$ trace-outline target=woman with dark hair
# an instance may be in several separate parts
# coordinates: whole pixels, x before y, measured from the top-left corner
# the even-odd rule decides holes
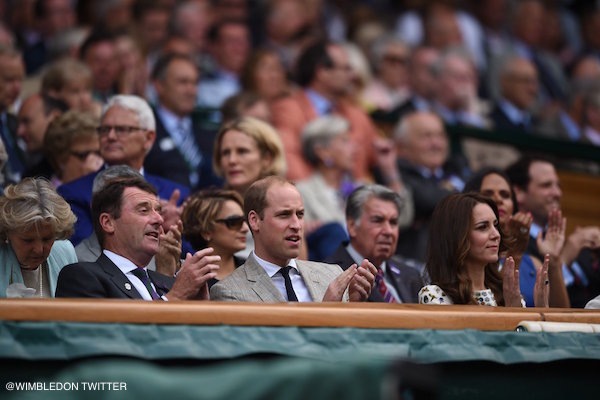
[[[426,268],[432,283],[419,291],[419,302],[426,304],[478,304],[482,305],[519,307],[524,305],[519,288],[518,272],[515,268],[514,259],[510,256],[506,257],[501,274],[498,270],[499,253],[501,246],[501,236],[498,228],[499,218],[498,210],[494,201],[477,193],[451,194],[437,205],[431,218]],[[546,257],[542,270],[536,281],[535,294],[537,306],[548,306],[548,290],[547,279],[548,257]]]
[[[519,271],[520,289],[528,307],[534,307],[534,289],[537,273],[542,268],[542,261],[527,254],[527,247],[530,240],[529,230],[532,223],[532,216],[528,213],[518,212],[516,196],[509,178],[501,169],[490,167],[481,170],[472,176],[465,186],[463,192],[478,192],[493,199],[499,211],[499,223],[505,248],[500,254],[501,262],[509,253],[513,258]],[[550,213],[549,222],[545,236],[536,238],[539,254],[550,254],[549,273],[549,304],[553,307],[570,307],[568,295],[562,273],[562,266],[558,259],[561,250],[564,243],[566,222],[559,209]]]
[[[208,189],[195,194],[187,201],[182,214],[183,232],[184,238],[189,241],[195,251],[210,247],[214,249],[213,255],[219,255],[221,259],[217,277],[212,279],[208,282],[209,288],[220,280],[226,277],[245,261],[233,255],[246,247],[246,236],[249,229],[244,217],[242,197],[236,192],[231,190],[215,189]]]

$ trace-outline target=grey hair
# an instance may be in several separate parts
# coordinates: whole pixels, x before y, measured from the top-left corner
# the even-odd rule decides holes
[[[67,239],[71,236],[77,218],[73,213],[70,206],[56,191],[49,181],[44,178],[25,178],[19,183],[6,187],[4,194],[0,199],[0,238],[6,239],[7,233],[16,230],[27,230],[37,227],[41,224],[47,224],[51,226],[57,240]]]
[[[415,117],[422,115],[428,115],[441,121],[441,119],[438,114],[428,111],[414,111],[403,116],[395,126],[392,134],[395,141],[402,143],[406,142],[409,134],[413,127]]]
[[[113,179],[118,178],[140,178],[144,179],[140,172],[131,167],[127,165],[116,165],[104,169],[99,172],[93,180],[92,195],[102,190],[105,186],[107,182]]]
[[[318,166],[321,161],[315,150],[315,146],[327,146],[334,137],[349,131],[350,127],[350,123],[345,119],[339,116],[331,115],[327,115],[316,119],[306,124],[302,132],[301,138],[302,152],[306,160],[313,166]]]
[[[446,65],[447,60],[454,57],[462,59],[468,62],[475,71],[476,69],[476,65],[475,60],[473,56],[469,51],[469,50],[462,46],[453,46],[446,49],[440,53],[440,56],[432,66],[431,71],[435,77],[440,77],[445,73]]]
[[[115,95],[109,99],[105,106],[103,107],[101,117],[102,122],[106,113],[111,107],[116,106],[133,112],[137,115],[139,122],[139,127],[151,131],[155,131],[156,127],[156,124],[153,112],[146,100],[136,95]]]
[[[387,47],[391,44],[397,44],[401,45],[406,48],[407,51],[410,52],[410,47],[402,40],[396,36],[391,34],[389,34],[375,40],[375,41],[371,50],[371,59],[375,70],[378,70],[384,57]]]
[[[375,198],[380,200],[394,203],[398,212],[398,216],[399,218],[404,204],[400,195],[394,191],[382,185],[376,184],[368,184],[359,187],[352,192],[348,198],[346,204],[346,220],[348,221],[352,220],[358,226],[362,217],[365,203],[371,198]]]

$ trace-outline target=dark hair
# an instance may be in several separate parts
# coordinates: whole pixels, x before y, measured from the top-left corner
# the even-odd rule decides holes
[[[258,48],[251,53],[246,62],[244,66],[240,75],[240,81],[243,89],[245,90],[252,91],[256,90],[255,77],[254,79],[255,72],[263,58],[272,55],[278,58],[280,57],[274,50],[266,48]]]
[[[133,187],[154,195],[158,195],[155,187],[146,181],[141,177],[128,177],[126,178],[117,178],[106,181],[104,187],[98,192],[93,194],[91,204],[93,224],[95,233],[102,248],[104,248],[104,243],[105,235],[99,220],[101,213],[109,213],[113,218],[118,219],[121,215],[122,202],[125,189],[129,187]]]
[[[332,68],[334,63],[328,52],[328,47],[331,43],[324,41],[317,41],[306,49],[299,57],[296,64],[296,80],[299,85],[306,88],[315,78],[317,68],[321,67]]]
[[[193,194],[187,201],[181,217],[183,225],[183,235],[185,239],[189,241],[195,251],[208,247],[208,242],[203,236],[214,231],[217,217],[223,206],[226,201],[234,201],[243,208],[243,201],[240,195],[236,191],[221,189],[206,189]]]
[[[246,91],[242,91],[228,98],[221,107],[222,124],[235,120],[244,116],[244,112],[258,103],[262,101],[267,101],[262,97],[254,92]]]
[[[221,30],[224,26],[231,25],[236,25],[245,27],[250,33],[250,29],[246,21],[243,20],[243,19],[227,18],[216,23],[211,26],[207,33],[207,38],[211,43],[215,43],[219,38]]]
[[[109,42],[114,43],[114,35],[108,32],[101,30],[91,31],[90,35],[84,40],[84,41],[80,47],[79,51],[80,59],[84,60],[90,48],[95,45],[102,42]]]
[[[163,81],[166,79],[167,70],[171,63],[177,60],[186,61],[188,62],[196,68],[197,68],[196,64],[192,58],[187,55],[179,53],[167,53],[159,57],[155,64],[153,69],[151,75],[152,80],[156,80]]]
[[[434,210],[429,227],[426,268],[432,283],[440,287],[450,298],[454,304],[477,304],[472,294],[472,284],[465,266],[465,262],[470,251],[469,233],[472,227],[472,213],[476,205],[481,203],[489,205],[498,219],[498,211],[494,201],[477,193],[471,193],[452,194],[440,201]],[[504,300],[502,288],[502,278],[498,270],[498,262],[485,265],[484,285],[491,289],[499,306],[504,304]]]
[[[68,111],[69,107],[65,102],[59,99],[44,94],[40,94],[41,97],[45,116],[49,115],[55,111],[61,113]]]
[[[516,197],[514,189],[511,180],[505,171],[499,168],[495,167],[484,167],[472,175],[465,185],[462,192],[465,193],[473,192],[480,193],[482,184],[484,179],[489,175],[494,174],[501,176],[506,182],[510,188],[511,198],[513,202],[513,214],[518,211]]]
[[[267,193],[270,187],[274,186],[276,184],[282,185],[289,184],[295,186],[293,183],[278,175],[272,175],[254,182],[247,190],[244,197],[244,213],[247,219],[250,211],[255,211],[262,220],[264,217],[264,211],[267,207]]]
[[[506,169],[506,173],[513,185],[525,191],[526,191],[531,178],[529,172],[531,164],[535,162],[546,162],[552,164],[554,163],[547,157],[543,155],[533,154],[526,154]]]

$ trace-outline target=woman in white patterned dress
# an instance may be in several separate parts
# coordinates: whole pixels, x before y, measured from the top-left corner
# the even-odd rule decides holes
[[[519,287],[519,277],[512,257],[506,258],[501,274],[498,270],[498,255],[501,248],[501,236],[498,227],[498,211],[494,201],[477,193],[451,194],[439,203],[434,211],[431,222],[426,268],[432,284],[422,288],[419,293],[419,302],[425,304],[476,304],[492,306],[505,306],[520,307],[524,306]],[[546,259],[535,285],[535,295],[548,302],[548,287],[545,283],[548,279],[548,259]]]

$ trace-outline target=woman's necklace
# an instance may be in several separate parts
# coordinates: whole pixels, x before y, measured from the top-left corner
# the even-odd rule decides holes
[[[39,279],[39,297],[42,298],[43,296],[43,263],[39,265],[39,271],[38,275]]]

